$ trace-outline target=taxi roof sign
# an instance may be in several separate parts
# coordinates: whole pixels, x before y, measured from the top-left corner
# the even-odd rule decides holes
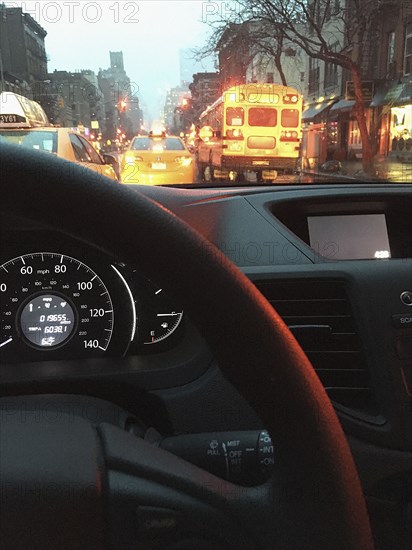
[[[149,134],[149,138],[158,139],[162,139],[166,138],[166,131],[158,130],[154,130],[156,131],[150,131]]]
[[[38,103],[23,96],[7,91],[0,93],[0,128],[26,128],[50,126],[46,113]]]

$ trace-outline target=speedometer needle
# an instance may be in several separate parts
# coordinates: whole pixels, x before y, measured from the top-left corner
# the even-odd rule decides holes
[[[4,342],[1,345],[0,343],[0,348],[10,343],[13,339],[14,338],[10,338]]]

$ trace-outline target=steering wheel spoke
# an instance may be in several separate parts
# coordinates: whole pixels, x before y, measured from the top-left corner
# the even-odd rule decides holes
[[[252,535],[253,525],[250,529],[240,520],[239,512],[242,508],[246,511],[249,507],[251,494],[255,489],[246,490],[221,479],[141,439],[135,437],[116,427],[105,424],[98,429],[102,439],[107,469],[107,491],[109,519],[115,548],[117,543],[121,548],[145,548],[145,543],[151,550],[156,542],[159,548],[168,548],[170,544],[179,548],[179,541],[197,540],[199,545],[210,544],[210,548],[221,548],[251,549],[258,546]],[[268,490],[259,491],[262,510],[266,508],[262,495],[267,496]]]

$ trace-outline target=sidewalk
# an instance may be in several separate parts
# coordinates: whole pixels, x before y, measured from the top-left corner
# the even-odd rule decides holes
[[[315,176],[335,181],[350,182],[368,183],[366,182],[412,183],[412,162],[402,162],[385,159],[378,159],[375,161],[376,173],[376,177],[372,177],[363,172],[361,161],[342,161],[340,170],[336,172],[322,170],[320,167],[314,170],[305,170],[304,174]]]
[[[383,161],[376,160],[376,165],[379,178],[392,182],[397,183],[412,183],[412,162],[402,162],[390,160],[387,159]]]

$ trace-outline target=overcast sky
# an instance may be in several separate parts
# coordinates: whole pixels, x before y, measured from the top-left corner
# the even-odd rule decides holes
[[[203,45],[210,31],[205,21],[211,18],[213,12],[218,13],[225,9],[225,2],[214,2],[198,0],[147,0],[129,1],[103,0],[96,2],[86,0],[34,1],[4,1],[7,6],[18,5],[31,14],[47,31],[46,48],[50,60],[48,66],[50,72],[56,69],[72,71],[83,69],[92,69],[97,73],[100,68],[109,68],[109,51],[123,51],[124,55],[125,69],[144,103],[148,105],[153,119],[159,108],[163,107],[164,92],[167,88],[180,84],[179,69],[179,49],[197,47]],[[213,70],[213,65],[210,60],[204,64],[204,70]]]

